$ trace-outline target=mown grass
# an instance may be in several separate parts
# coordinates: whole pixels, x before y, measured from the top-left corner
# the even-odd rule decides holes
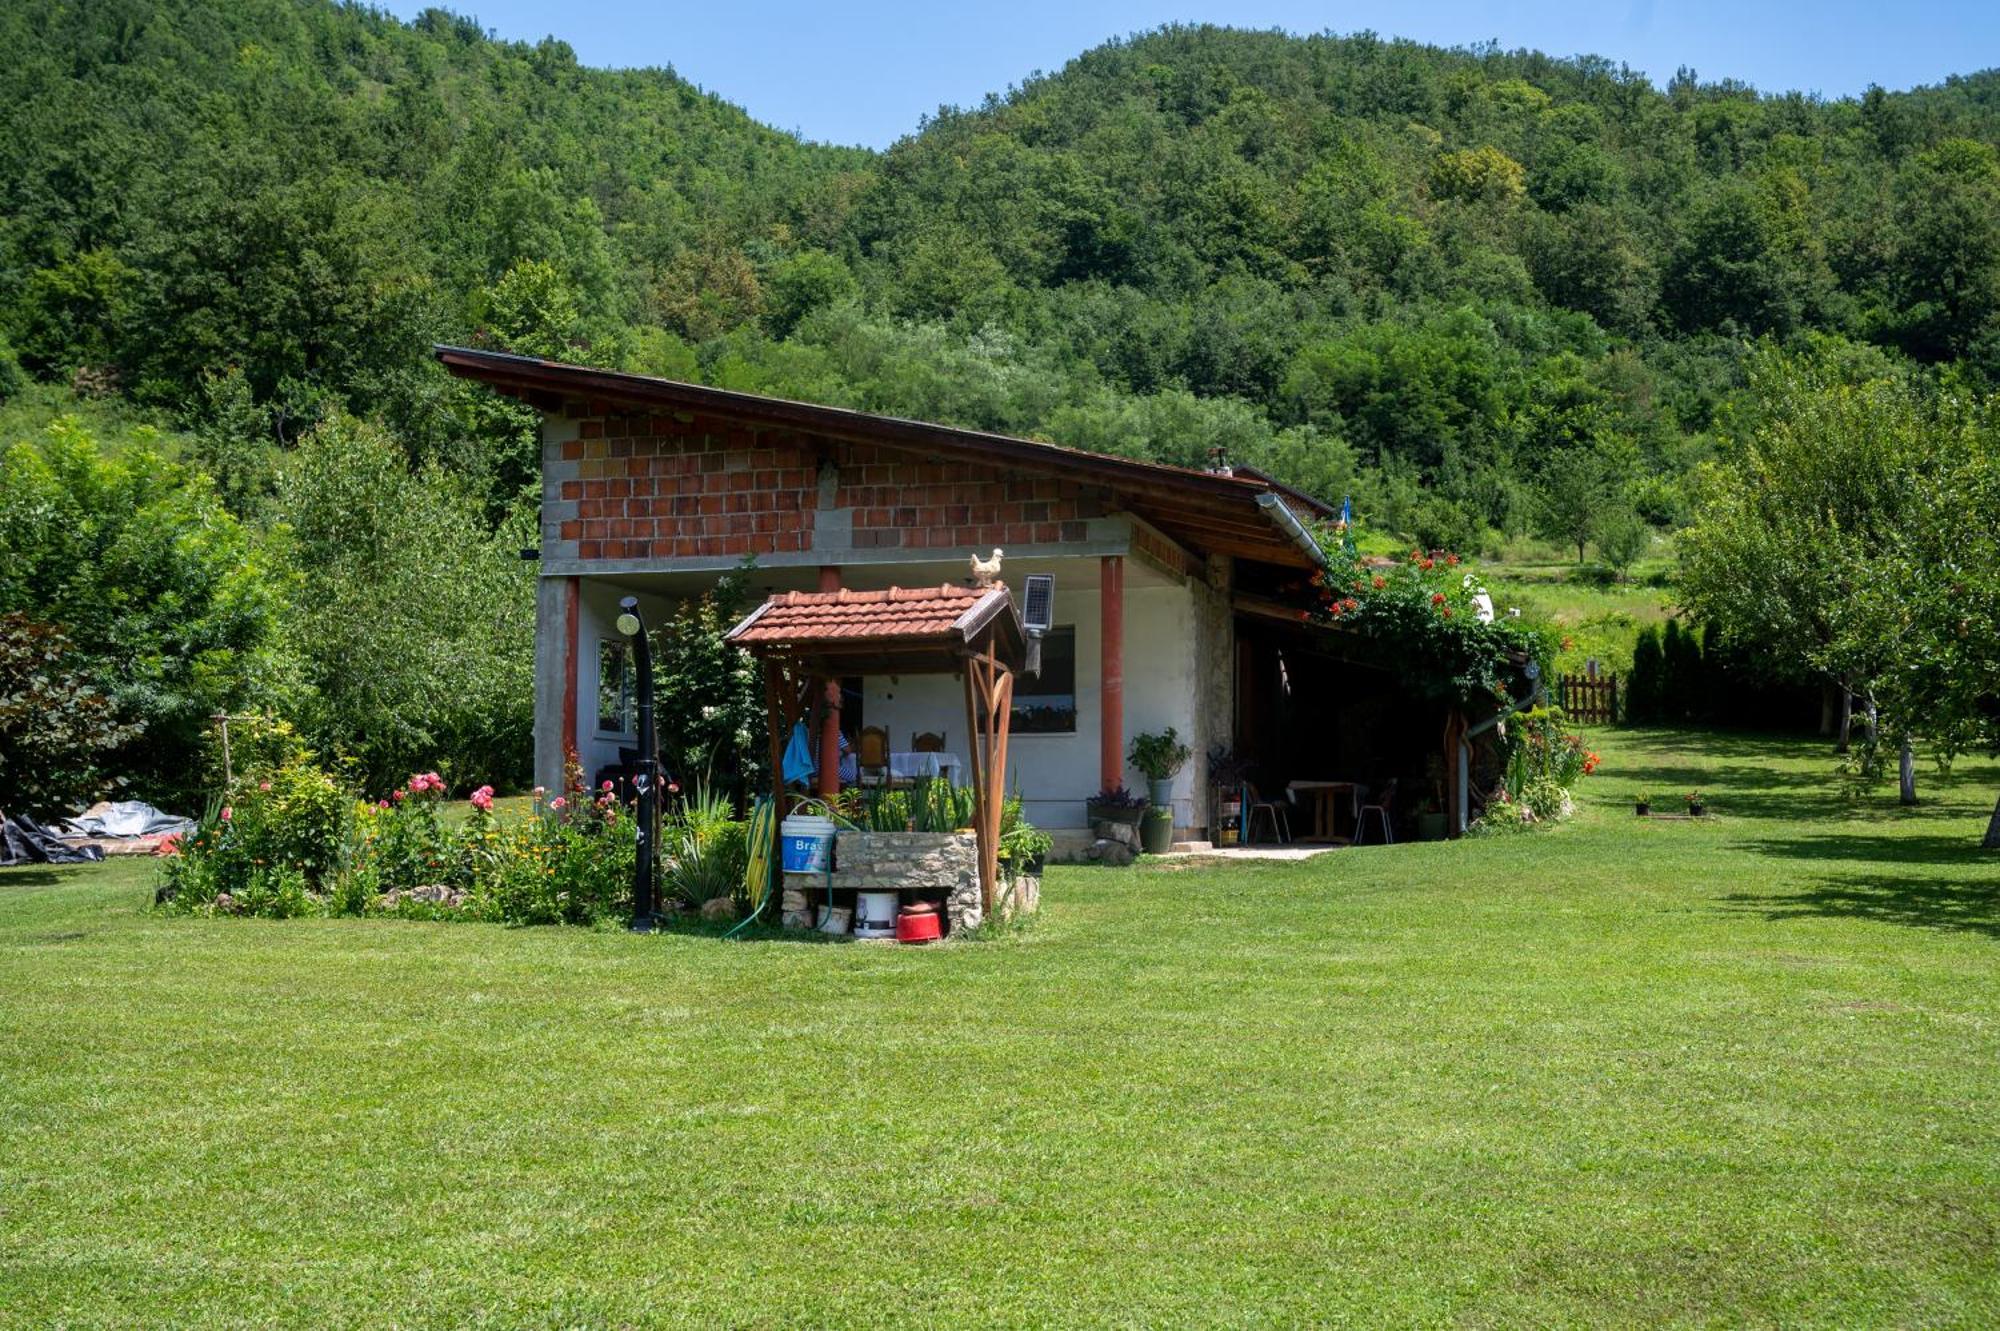
[[[1592,737],[1608,758],[1575,824],[1536,836],[1350,851],[1299,864],[1054,870],[1040,922],[992,943],[924,950],[397,922],[192,920],[149,914],[147,866],[0,872],[0,1315],[9,1324],[233,1325],[1640,1324],[1992,1325],[2000,1308],[2000,861],[1974,849],[2000,768],[1967,763],[1918,810],[1840,803],[1819,744],[1641,731]],[[1626,803],[1638,787],[1709,792],[1712,821],[1639,823]]]

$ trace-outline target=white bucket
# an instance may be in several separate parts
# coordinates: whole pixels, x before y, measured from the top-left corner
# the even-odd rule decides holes
[[[848,934],[852,912],[848,907],[821,907],[819,917],[818,931],[831,935],[843,935]]]
[[[836,828],[830,818],[797,814],[786,817],[780,824],[781,864],[785,872],[824,873],[830,869]]]
[[[859,938],[894,938],[896,931],[896,922],[899,909],[899,893],[892,892],[861,892],[857,894],[857,909],[854,921],[854,935]]]

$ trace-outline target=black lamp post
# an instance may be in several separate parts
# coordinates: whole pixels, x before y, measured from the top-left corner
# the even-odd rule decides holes
[[[656,842],[658,829],[660,776],[654,714],[654,687],[649,645],[635,596],[621,599],[616,623],[619,631],[633,642],[636,661],[637,705],[640,759],[634,779],[637,795],[637,836],[633,892],[634,897],[631,929],[644,932],[653,928],[656,911]]]

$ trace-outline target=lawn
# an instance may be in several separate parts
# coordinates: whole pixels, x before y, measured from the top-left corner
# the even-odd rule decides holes
[[[147,865],[0,872],[0,1318],[13,1325],[1296,1324],[1993,1324],[2000,1319],[2000,857],[1975,850],[2000,767],[1967,762],[1916,811],[1839,802],[1821,744],[1629,731],[1595,737],[1608,760],[1574,825],[1530,837],[1341,852],[1309,863],[1053,871],[1041,921],[997,941],[927,950],[400,922],[199,920],[151,915]],[[1718,814],[1709,822],[1637,822],[1626,801],[1642,783],[1658,796],[1700,786]]]

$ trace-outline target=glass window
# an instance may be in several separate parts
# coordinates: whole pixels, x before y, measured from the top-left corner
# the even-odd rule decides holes
[[[1076,663],[1075,630],[1073,626],[1052,628],[1041,641],[1041,670],[1038,676],[1023,674],[1015,680],[1010,726],[1015,734],[1075,733],[1076,727]]]
[[[628,644],[618,640],[602,640],[600,644],[598,670],[597,730],[603,733],[626,735],[633,732],[635,683],[635,668]]]

